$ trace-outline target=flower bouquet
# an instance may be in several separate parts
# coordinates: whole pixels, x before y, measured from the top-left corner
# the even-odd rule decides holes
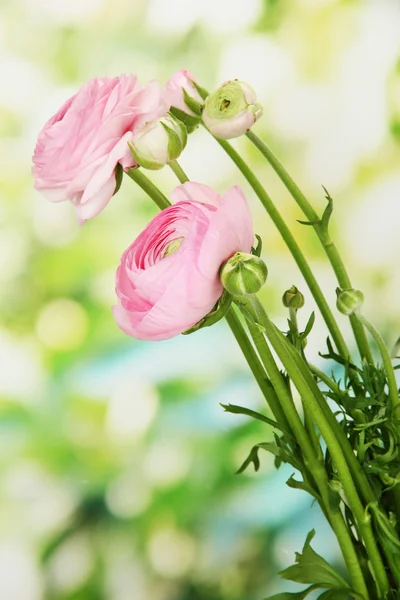
[[[304,585],[302,592],[271,595],[268,600],[301,600],[317,590],[322,600],[400,600],[400,425],[399,396],[393,359],[378,331],[362,312],[363,293],[354,288],[329,231],[334,202],[326,190],[326,208],[320,216],[270,149],[251,129],[263,112],[250,85],[233,79],[210,95],[185,69],[173,75],[163,88],[155,81],[142,86],[134,76],[94,79],[83,86],[43,127],[35,147],[33,172],[36,188],[52,202],[71,200],[81,223],[99,214],[117,192],[128,175],[162,210],[124,252],[116,272],[116,303],[112,311],[118,327],[128,335],[141,340],[164,340],[180,334],[188,335],[225,318],[268,405],[267,415],[239,405],[223,405],[227,412],[244,415],[274,429],[274,441],[255,445],[239,470],[258,469],[260,451],[273,453],[276,469],[283,463],[291,464],[296,473],[286,484],[309,494],[318,505],[337,538],[347,571],[343,576],[311,548],[315,531],[309,533],[295,563],[280,573],[281,577]],[[262,232],[254,231],[252,217],[243,192],[235,185],[222,195],[201,182],[191,182],[177,161],[188,142],[196,144],[195,130],[201,125],[209,131],[245,177],[282,236],[316,302],[320,315],[311,314],[303,331],[299,326],[296,313],[304,306],[304,295],[294,286],[282,293],[283,309],[288,311],[288,329],[283,332],[272,322],[257,294],[267,280],[267,267],[262,257]],[[249,165],[226,140],[244,135],[265,157],[304,214],[303,224],[314,229],[338,280],[336,309],[349,317],[359,354],[352,357],[335,317],[335,308],[328,305],[314,274],[279,211]],[[324,320],[328,330],[327,347],[322,356],[335,361],[340,379],[317,368],[306,350],[316,317]],[[168,164],[179,181],[169,200],[143,171],[161,169]],[[371,352],[371,340],[380,354],[375,358]]]

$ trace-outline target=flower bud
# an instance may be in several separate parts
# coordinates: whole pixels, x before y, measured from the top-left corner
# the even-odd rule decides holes
[[[203,99],[202,90],[194,78],[187,70],[183,69],[174,74],[163,88],[163,98],[173,114],[184,123],[189,133],[195,129],[201,121],[201,114],[203,106]]]
[[[257,102],[257,98],[253,89],[247,84],[237,80],[233,80],[224,84],[215,92],[207,97],[202,115],[203,122],[210,132],[216,137],[227,139],[238,137],[247,132],[251,127],[261,116],[263,111],[261,105]]]
[[[298,310],[304,306],[304,297],[302,293],[298,290],[296,286],[292,286],[292,287],[284,292],[282,299],[283,304],[286,308],[290,308]]]
[[[258,292],[264,284],[267,278],[268,271],[266,265],[259,257],[243,252],[238,252],[223,264],[220,273],[221,281],[225,289],[232,295],[245,295],[254,294]]]
[[[358,290],[352,289],[341,290],[338,287],[336,291],[337,295],[337,307],[340,312],[348,316],[352,315],[354,313],[359,311],[364,301],[364,296],[362,292]]]
[[[178,157],[186,146],[187,138],[187,134],[186,129],[182,122],[170,113],[167,113],[167,115],[159,119],[149,122],[140,130],[134,134],[130,146],[133,155],[137,163],[144,168],[154,170],[160,169],[167,164]]]

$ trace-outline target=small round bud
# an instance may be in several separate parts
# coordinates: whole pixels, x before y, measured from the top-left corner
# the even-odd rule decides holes
[[[130,144],[131,151],[137,163],[146,169],[157,170],[179,157],[186,145],[187,139],[187,134],[186,129],[182,122],[170,113],[163,117],[147,123],[142,129],[135,133]]]
[[[283,295],[282,300],[283,304],[286,308],[290,308],[298,310],[304,306],[304,297],[302,293],[298,290],[296,286],[292,286],[291,288],[286,291]]]
[[[232,295],[248,295],[257,293],[264,284],[267,278],[268,271],[266,265],[259,257],[243,252],[238,252],[222,265],[220,273],[221,281],[225,289]]]
[[[252,126],[262,115],[262,106],[257,102],[257,98],[253,89],[247,84],[238,80],[234,80],[224,84],[213,93],[206,98],[202,116],[203,122],[210,132],[216,137],[224,139],[228,139],[238,137],[247,132]]]
[[[362,292],[354,289],[341,290],[338,287],[336,291],[337,295],[337,307],[340,312],[348,316],[352,315],[354,313],[359,311],[364,301],[364,296]]]

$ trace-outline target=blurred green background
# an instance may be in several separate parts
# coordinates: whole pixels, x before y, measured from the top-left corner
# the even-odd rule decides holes
[[[310,529],[316,527],[315,549],[340,566],[336,543],[322,517],[307,495],[283,485],[293,471],[285,467],[276,472],[269,454],[262,457],[261,472],[234,475],[253,444],[273,437],[267,427],[224,412],[219,403],[235,403],[266,410],[229,331],[223,323],[194,335],[153,344],[131,340],[116,328],[110,309],[114,301],[114,273],[121,254],[156,211],[130,179],[100,216],[79,228],[71,204],[51,205],[34,191],[30,170],[36,135],[50,115],[89,77],[135,72],[143,82],[156,77],[164,83],[175,70],[187,67],[207,89],[236,76],[254,86],[266,111],[254,130],[266,139],[320,210],[324,207],[323,183],[336,201],[332,227],[355,284],[366,292],[366,311],[392,345],[400,333],[400,232],[400,3],[396,0],[345,1],[317,0],[2,0],[0,4],[0,464],[0,599],[11,600],[259,600],[272,593],[296,588],[281,582],[275,572],[291,563]],[[227,157],[203,130],[193,134],[181,162],[191,178],[222,190],[239,183],[247,192],[270,272],[264,295],[266,307],[284,329],[286,314],[279,301],[284,290],[294,283],[305,293],[307,302],[300,317],[304,324],[314,305],[281,239]],[[234,142],[250,160],[304,248],[329,299],[334,302],[335,282],[312,232],[295,221],[302,217],[279,181],[246,140]],[[308,346],[309,355],[325,369],[317,351],[325,349],[326,331],[319,316]],[[172,173],[164,169],[153,176],[167,194],[176,185]],[[337,316],[346,329],[346,318]]]

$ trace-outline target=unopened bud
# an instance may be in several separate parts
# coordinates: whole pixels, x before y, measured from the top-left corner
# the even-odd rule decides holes
[[[298,290],[296,286],[292,286],[291,288],[286,291],[283,295],[282,300],[283,304],[286,308],[299,309],[304,306],[304,297],[302,293]]]
[[[166,116],[147,123],[142,129],[135,133],[130,144],[131,151],[137,163],[146,169],[157,170],[179,157],[186,145],[187,139],[187,132],[185,127],[182,122],[169,112]]]
[[[352,289],[341,290],[338,287],[336,291],[337,295],[337,307],[340,312],[345,315],[349,316],[359,311],[364,301],[364,296],[362,292],[358,290]]]
[[[234,80],[224,84],[213,93],[206,98],[204,109],[202,115],[203,122],[210,132],[216,137],[226,139],[238,137],[247,132],[252,126],[262,115],[262,106],[257,102],[257,98],[253,89],[247,84],[238,80]]]
[[[220,273],[221,281],[225,289],[232,295],[248,295],[257,293],[264,284],[267,278],[268,271],[266,265],[259,257],[243,252],[236,252],[222,267]]]
[[[163,92],[163,97],[168,106],[170,106],[170,111],[184,123],[189,133],[195,129],[201,121],[201,114],[204,102],[201,92],[202,88],[198,85],[194,77],[186,70],[182,69],[172,76],[164,87]]]

